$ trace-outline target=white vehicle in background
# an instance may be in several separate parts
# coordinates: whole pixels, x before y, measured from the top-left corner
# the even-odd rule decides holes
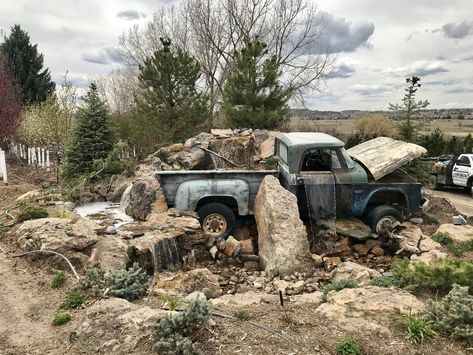
[[[433,189],[440,189],[444,187],[464,187],[473,197],[473,154],[462,154],[453,156],[450,160],[435,162],[431,178],[431,185]]]

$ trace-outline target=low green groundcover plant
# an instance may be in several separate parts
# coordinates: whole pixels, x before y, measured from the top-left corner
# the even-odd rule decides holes
[[[52,279],[51,286],[53,288],[61,288],[65,281],[65,274],[63,271],[59,271],[54,275]]]
[[[54,315],[52,322],[53,325],[58,326],[66,323],[70,321],[71,319],[72,318],[70,313],[68,312],[59,312]]]
[[[343,338],[336,344],[336,354],[339,355],[362,355],[362,348],[358,341],[352,337],[351,336],[347,336]]]
[[[76,291],[72,291],[74,292],[69,293],[66,297],[61,305],[61,308],[72,309],[80,307],[84,302],[84,296]]]
[[[359,286],[358,282],[356,280],[352,279],[343,279],[345,280],[335,281],[327,285],[323,288],[323,292],[322,301],[325,302],[327,301],[327,296],[330,291],[339,291],[346,288],[358,288]]]
[[[473,250],[473,240],[471,240],[455,243],[451,237],[448,233],[439,232],[433,235],[432,239],[447,247],[448,249],[454,256],[461,257],[465,252]]]
[[[376,277],[370,280],[368,284],[372,286],[385,287],[387,288],[392,287],[400,287],[400,281],[394,276],[379,276],[381,277]]]
[[[466,260],[449,260],[445,259],[438,263],[429,264],[421,262],[411,262],[406,258],[393,264],[392,271],[395,277],[399,280],[401,287],[412,289],[422,288],[426,289],[448,291],[451,289],[453,284],[470,287],[468,288],[473,291],[473,262]]]
[[[17,217],[17,221],[20,223],[29,220],[35,219],[44,218],[48,217],[48,211],[43,207],[39,207],[33,206],[26,204],[20,205],[20,209]]]

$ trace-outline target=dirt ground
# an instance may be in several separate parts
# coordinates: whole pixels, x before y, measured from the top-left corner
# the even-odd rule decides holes
[[[455,207],[459,212],[467,216],[473,216],[473,197],[464,190],[463,189],[459,189],[431,190],[427,189],[426,192],[430,195],[436,197],[440,197],[448,199]]]
[[[59,306],[65,295],[77,284],[69,273],[65,288],[55,289],[50,288],[51,279],[56,270],[38,261],[13,257],[18,251],[3,238],[0,230],[0,355],[27,354],[87,354],[77,344],[70,350],[69,335],[75,325],[84,313],[84,309],[72,311],[73,321],[61,327],[52,326],[51,321],[54,314],[59,311]],[[244,307],[250,318],[280,333],[282,337],[275,336],[244,321],[218,318],[214,318],[215,324],[202,330],[197,339],[199,348],[206,354],[333,354],[337,342],[347,333],[336,324],[316,315],[315,308],[310,305],[298,306],[289,305],[285,310],[276,305],[263,304]],[[465,348],[444,338],[438,337],[423,346],[413,346],[408,343],[403,332],[393,323],[390,335],[367,334],[360,331],[350,334],[359,340],[366,354],[467,354]],[[12,204],[17,197],[26,192],[39,187],[44,181],[31,169],[18,164],[11,164],[9,171],[10,185],[0,187],[0,212]],[[470,196],[454,192],[442,191],[462,213],[473,215],[473,204]],[[237,308],[227,307],[219,310],[232,316]],[[142,354],[151,353],[147,349],[143,349]]]

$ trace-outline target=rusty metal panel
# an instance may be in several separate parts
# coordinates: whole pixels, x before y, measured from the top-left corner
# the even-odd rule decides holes
[[[379,179],[394,171],[409,162],[427,153],[426,149],[416,144],[403,142],[386,137],[379,137],[366,142],[365,142],[347,150],[350,156],[364,165],[373,176],[375,180]]]

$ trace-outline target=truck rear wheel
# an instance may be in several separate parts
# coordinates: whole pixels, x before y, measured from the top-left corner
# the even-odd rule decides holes
[[[221,203],[213,202],[203,206],[197,211],[203,231],[208,234],[219,237],[223,238],[227,238],[233,230],[235,223],[236,218],[234,212],[226,205]]]
[[[401,222],[405,221],[400,211],[391,206],[383,205],[373,208],[368,214],[366,220],[368,225],[369,225],[373,232],[378,233],[385,227],[393,224],[397,221]]]

